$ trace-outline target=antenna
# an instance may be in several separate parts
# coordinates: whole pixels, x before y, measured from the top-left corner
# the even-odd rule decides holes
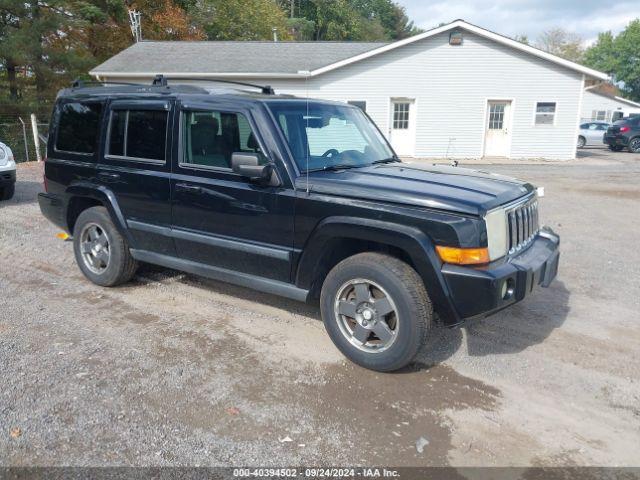
[[[309,143],[307,135],[309,128],[309,100],[308,79],[310,75],[310,71],[306,70],[297,72],[305,75],[305,86],[306,108],[306,117],[305,134],[306,142],[305,157],[306,165],[305,169],[306,175],[306,192],[308,196],[310,192],[309,185]]]
[[[135,10],[128,10],[131,32],[136,43],[142,40],[141,21],[141,13]]]

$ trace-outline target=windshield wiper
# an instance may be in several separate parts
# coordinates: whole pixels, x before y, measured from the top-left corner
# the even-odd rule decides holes
[[[313,169],[309,169],[308,172],[327,171],[336,171],[346,169],[357,168],[362,167],[367,165],[340,164],[334,164],[332,165],[326,165],[323,167]]]
[[[374,161],[369,165],[381,164],[392,163],[401,162],[401,161],[398,157],[394,156],[392,157],[391,157]]]

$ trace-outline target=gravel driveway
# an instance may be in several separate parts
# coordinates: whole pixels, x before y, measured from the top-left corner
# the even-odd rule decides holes
[[[57,240],[57,230],[40,215],[35,196],[41,188],[41,165],[19,165],[16,198],[0,205],[0,464],[5,465],[425,465],[637,465],[640,454],[640,274],[640,156],[595,150],[580,152],[582,160],[567,164],[491,165],[490,170],[523,178],[545,187],[546,195],[541,201],[541,218],[563,237],[559,279],[509,310],[461,329],[436,330],[418,365],[397,374],[380,374],[358,368],[343,359],[325,334],[318,308],[180,273],[151,267],[142,268],[134,281],[121,288],[104,289],[87,282],[74,264],[71,243]],[[415,447],[420,437],[428,442],[421,453]]]

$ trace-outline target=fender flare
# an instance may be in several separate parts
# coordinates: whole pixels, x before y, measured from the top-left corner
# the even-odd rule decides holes
[[[451,323],[458,323],[459,317],[453,305],[446,282],[441,272],[441,262],[428,235],[414,227],[378,220],[353,217],[330,217],[321,221],[312,232],[299,260],[296,273],[296,285],[301,288],[310,289],[329,240],[336,238],[345,238],[376,242],[397,248],[405,252],[409,256],[422,280],[436,309]]]
[[[69,199],[66,209],[67,210],[72,198],[77,197],[90,198],[98,201],[102,203],[108,211],[114,224],[121,235],[123,235],[133,249],[135,244],[127,225],[126,220],[118,204],[117,200],[113,191],[102,185],[98,185],[87,182],[79,182],[71,185],[66,189],[66,193]],[[65,211],[64,219],[67,219],[68,211]]]

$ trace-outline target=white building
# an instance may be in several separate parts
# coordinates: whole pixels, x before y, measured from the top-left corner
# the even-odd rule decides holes
[[[577,136],[586,84],[607,80],[607,75],[457,19],[449,24],[406,39],[390,43],[334,42],[139,42],[89,72],[100,80],[150,82],[155,74],[201,78],[212,78],[269,84],[278,92],[350,102],[362,106],[388,137],[398,153],[403,156],[465,158],[491,157],[569,159],[575,158]]]
[[[582,114],[582,122],[595,121],[615,122],[621,118],[640,114],[640,104],[624,98],[617,96],[608,95],[591,89],[587,89],[583,97]]]

